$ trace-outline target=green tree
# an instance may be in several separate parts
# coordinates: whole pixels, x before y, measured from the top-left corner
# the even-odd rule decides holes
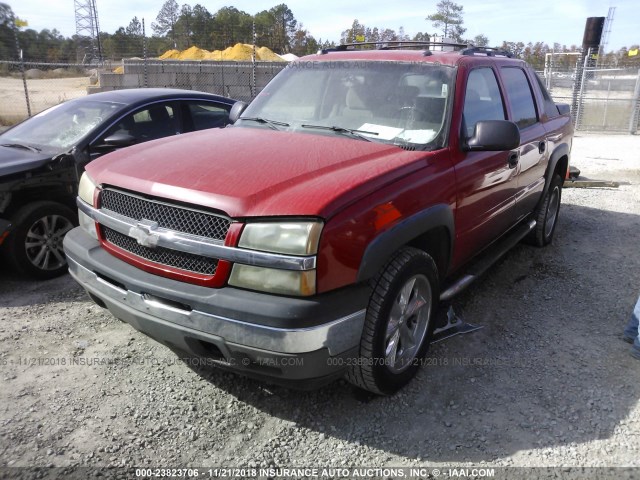
[[[213,48],[213,41],[211,37],[211,32],[213,29],[213,15],[203,6],[197,3],[192,11],[192,40],[193,44],[198,46],[198,47],[210,50]]]
[[[191,8],[188,4],[184,4],[181,8],[179,16],[175,24],[175,34],[177,46],[178,49],[183,50],[190,47],[193,43],[192,39],[193,31],[193,12]]]
[[[351,28],[348,29],[342,32],[341,37],[341,44],[345,44],[354,43],[363,38],[367,41],[366,35],[367,31],[366,26],[362,24],[356,19],[354,19]],[[378,32],[376,30],[376,36],[378,36]]]
[[[304,29],[303,23],[300,23],[298,28],[294,34],[291,44],[291,53],[292,53],[298,56],[302,56],[318,52],[319,44],[314,37],[309,34],[308,30]]]
[[[507,51],[511,53],[514,57],[523,59],[525,51],[525,44],[522,42],[511,42],[503,41],[503,42],[500,48]]]
[[[399,39],[398,35],[396,34],[395,30],[386,28],[380,32],[380,37],[379,41],[383,42],[388,41],[398,41]]]
[[[265,10],[258,13],[254,16],[256,39],[256,45],[265,46],[274,51],[275,45],[274,39],[275,39],[274,31],[276,22],[274,15],[269,11]]]
[[[440,0],[437,6],[437,13],[426,16],[426,20],[432,21],[433,26],[441,30],[445,38],[450,38],[457,41],[461,41],[461,37],[467,29],[462,27],[463,21],[463,6],[457,4],[451,0]]]
[[[125,30],[126,35],[133,37],[142,37],[143,33],[142,29],[142,25],[137,16],[134,16]]]
[[[175,27],[179,17],[180,11],[178,4],[175,0],[166,0],[166,1],[161,8],[156,18],[156,22],[153,22],[151,26],[156,36],[168,36],[171,41],[175,44],[176,42]]]
[[[274,27],[273,50],[277,53],[284,54],[289,52],[291,47],[291,42],[296,31],[297,21],[294,16],[293,13],[286,4],[280,4],[270,9],[269,12],[273,17],[275,21]]]
[[[352,24],[351,28],[346,30],[341,33],[341,44],[361,42],[364,37],[364,42],[378,42],[382,43],[392,41],[408,41],[410,37],[404,34],[404,30],[401,26],[398,34],[394,29],[375,27],[371,28],[361,24],[356,18]]]
[[[15,16],[10,6],[5,3],[0,3],[0,59],[14,59],[17,55],[15,43],[14,26]]]
[[[247,13],[234,7],[222,7],[214,16],[212,34],[213,45],[214,49],[224,49],[237,43],[252,43],[253,17]]]
[[[488,37],[483,34],[479,34],[474,37],[471,41],[466,43],[471,43],[475,46],[480,47],[485,47],[489,45],[489,41]]]

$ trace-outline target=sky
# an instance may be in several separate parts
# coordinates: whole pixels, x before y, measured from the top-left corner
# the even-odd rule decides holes
[[[640,2],[636,0],[462,0],[455,2],[464,7],[465,38],[472,38],[479,34],[487,35],[490,45],[500,45],[502,41],[543,42],[551,46],[555,43],[568,46],[581,44],[587,17],[608,16],[609,7],[615,7],[615,14],[608,40],[607,51],[640,43]],[[374,0],[356,2],[345,0],[325,0],[321,3],[304,0],[274,0],[270,1],[244,0],[215,1],[209,0],[177,0],[180,5],[187,3],[193,7],[199,3],[213,13],[225,6],[233,6],[251,15],[285,2],[298,21],[317,39],[339,42],[341,32],[349,28],[355,18],[367,27],[391,28],[397,31],[402,25],[406,34],[412,36],[419,32],[438,33],[425,16],[436,12],[437,0],[400,0],[392,3],[388,0]],[[9,4],[16,15],[29,22],[28,28],[38,30],[55,28],[65,36],[75,35],[75,19],[74,0],[0,0]],[[145,19],[147,34],[151,34],[151,25],[165,0],[96,0],[100,30],[112,33],[121,26],[127,26],[134,16]]]

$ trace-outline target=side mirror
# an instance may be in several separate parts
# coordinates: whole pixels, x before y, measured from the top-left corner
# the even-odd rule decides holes
[[[569,115],[570,113],[571,107],[569,104],[563,103],[556,103],[557,108],[560,114],[563,115]]]
[[[229,117],[229,121],[232,125],[233,124],[239,119],[241,115],[244,111],[247,108],[248,104],[242,101],[237,101],[232,107],[230,111]]]
[[[518,148],[520,144],[520,136],[518,126],[513,122],[505,120],[484,120],[477,122],[473,136],[468,140],[466,145],[463,149],[467,151],[506,151]]]
[[[136,138],[129,134],[122,132],[117,132],[107,137],[100,143],[95,147],[102,149],[111,149],[122,148],[136,144]]]

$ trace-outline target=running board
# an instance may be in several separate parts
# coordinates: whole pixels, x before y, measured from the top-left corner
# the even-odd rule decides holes
[[[536,220],[531,220],[518,228],[488,249],[488,253],[481,256],[476,262],[472,263],[470,267],[466,273],[441,293],[440,297],[440,302],[447,302],[460,293],[476,280],[511,249],[533,230],[536,226]]]

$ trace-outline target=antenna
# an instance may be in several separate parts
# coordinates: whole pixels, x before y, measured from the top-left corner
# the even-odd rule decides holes
[[[76,27],[76,34],[78,38],[78,60],[82,63],[102,63],[102,53],[101,44],[99,36],[99,27],[96,3],[96,0],[74,0]]]

